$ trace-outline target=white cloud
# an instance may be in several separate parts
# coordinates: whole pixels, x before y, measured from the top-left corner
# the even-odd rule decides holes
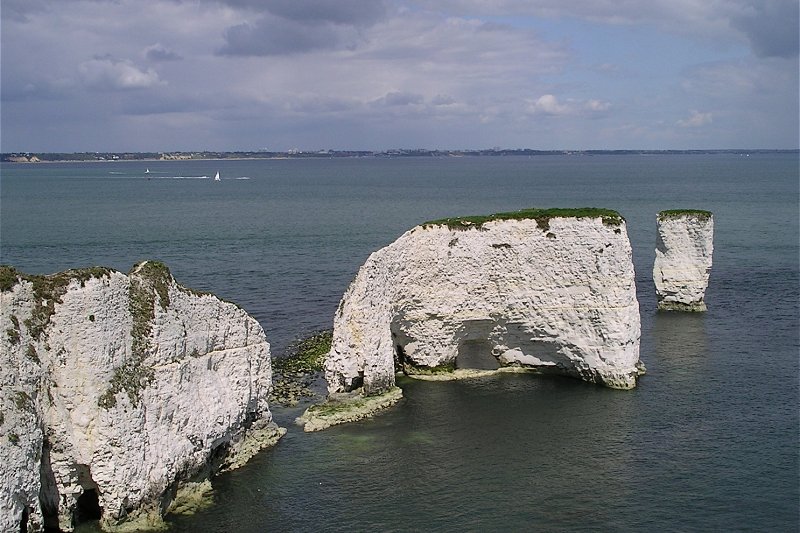
[[[106,57],[98,57],[80,64],[78,68],[82,82],[88,87],[99,90],[121,90],[142,89],[152,87],[162,83],[157,73],[150,68],[142,70],[129,60]]]
[[[566,116],[579,115],[586,116],[592,114],[600,114],[609,110],[611,106],[609,102],[593,99],[583,101],[579,101],[572,99],[565,100],[564,102],[559,101],[557,97],[551,94],[544,94],[537,99],[528,102],[527,111],[533,114],[542,114],[554,116]]]
[[[692,110],[689,117],[677,121],[677,125],[684,128],[698,128],[712,123],[712,112],[701,112],[694,110]]]
[[[599,100],[593,99],[585,102],[583,106],[586,111],[593,112],[599,112],[597,113],[608,111],[612,105],[608,102],[601,101]]]
[[[551,94],[546,94],[539,97],[529,105],[529,111],[535,113],[542,113],[550,115],[561,115],[572,114],[574,111],[572,107],[558,102],[557,98]]]

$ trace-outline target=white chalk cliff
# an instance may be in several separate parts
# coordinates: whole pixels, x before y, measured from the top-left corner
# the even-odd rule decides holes
[[[344,295],[334,320],[333,345],[326,361],[326,377],[330,394],[363,388],[364,395],[376,394],[394,386],[396,369],[410,374],[466,368],[527,367],[568,375],[622,390],[634,387],[643,368],[639,361],[640,317],[635,291],[631,249],[624,220],[614,211],[592,209],[575,210],[538,210],[433,222],[413,228],[390,245],[371,254]]]
[[[155,527],[180,490],[202,481],[223,467],[234,467],[282,434],[273,422],[267,403],[272,377],[269,344],[259,323],[236,305],[179,286],[164,265],[153,261],[137,264],[129,275],[103,268],[69,271],[51,276],[26,276],[8,267],[0,267],[0,446],[0,531],[19,531],[23,522],[30,532],[53,526],[70,532],[81,514],[102,512],[101,526]]]
[[[713,216],[709,211],[689,210],[661,211],[657,217],[658,233],[653,274],[659,309],[664,310],[691,311],[706,311],[707,306],[704,300],[712,264],[713,246]]]

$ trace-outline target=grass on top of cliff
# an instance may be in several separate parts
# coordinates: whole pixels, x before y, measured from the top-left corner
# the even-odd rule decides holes
[[[704,210],[690,209],[675,209],[673,210],[663,210],[658,213],[658,220],[662,220],[670,218],[678,218],[684,216],[692,216],[703,220],[707,220],[712,217],[712,212]]]
[[[34,305],[29,318],[24,321],[30,335],[37,340],[41,337],[48,325],[52,316],[55,312],[55,304],[62,302],[61,298],[65,294],[70,283],[75,280],[82,286],[89,280],[93,278],[101,278],[109,276],[115,270],[104,267],[93,267],[69,270],[49,275],[33,275],[25,274],[8,265],[0,265],[0,291],[10,291],[19,281],[25,281],[31,283],[34,297]]]
[[[604,225],[615,226],[619,225],[625,220],[617,211],[601,208],[582,207],[584,208],[550,208],[546,209],[532,208],[517,211],[473,216],[455,217],[429,221],[420,225],[423,227],[443,225],[453,229],[468,229],[472,228],[481,229],[485,223],[497,220],[535,220],[539,228],[545,231],[549,229],[549,221],[554,218],[601,218]]]

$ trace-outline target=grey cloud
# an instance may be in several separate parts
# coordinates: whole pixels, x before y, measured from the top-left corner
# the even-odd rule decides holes
[[[224,0],[226,4],[238,7],[248,7],[262,14],[256,21],[229,27],[224,34],[226,43],[218,52],[223,55],[242,55],[261,56],[300,53],[325,49],[337,49],[355,46],[360,30],[370,26],[386,16],[386,9],[382,1],[370,0],[343,0],[335,2],[324,0],[273,0],[262,2],[251,0]]]
[[[46,11],[46,0],[4,0],[0,12],[3,19],[9,19],[21,22],[28,22],[30,14],[37,12]]]
[[[409,92],[395,91],[388,93],[384,96],[374,101],[373,104],[389,107],[416,105],[424,103],[424,96]]]
[[[800,16],[800,9],[797,0],[766,0],[761,2],[755,2],[747,8],[746,13],[732,18],[732,25],[744,33],[750,41],[754,52],[760,57],[793,57],[798,55],[799,40],[798,23]]]
[[[125,101],[120,109],[123,114],[134,116],[142,116],[187,113],[186,114],[211,112],[220,109],[229,109],[232,104],[228,101],[220,98],[216,95],[207,94],[201,95],[170,92],[163,89],[158,89],[147,98],[132,98]]]
[[[312,95],[300,95],[293,98],[287,103],[286,108],[295,113],[306,114],[310,113],[315,115],[326,114],[333,114],[352,110],[358,107],[358,103],[355,101],[329,96],[310,94]]]
[[[52,6],[71,2],[76,3],[82,0],[3,0],[0,16],[3,19],[9,19],[25,23],[30,21],[30,15],[46,12],[50,10]],[[90,0],[96,3],[101,3],[114,2],[119,0]]]
[[[705,0],[685,0],[678,2],[671,0],[627,0],[620,2],[589,0],[574,0],[567,2],[559,0],[407,0],[424,8],[467,16],[504,14],[550,18],[572,18],[614,25],[628,25],[646,23],[670,33],[687,34],[713,39],[723,37],[731,42],[742,34],[748,38],[755,54],[761,57],[792,57],[798,55],[798,0],[728,0],[716,2]]]
[[[293,21],[282,20],[271,17],[265,17],[254,23],[245,23],[226,29],[224,36],[226,43],[218,52],[223,55],[266,56],[308,52],[313,50],[337,48],[345,42],[345,38],[340,31],[330,25],[317,25],[311,30],[306,26]]]
[[[455,99],[448,95],[444,95],[438,94],[431,100],[431,104],[435,106],[440,106],[451,105],[456,103]]]
[[[369,26],[386,16],[386,9],[382,1],[374,0],[338,0],[334,2],[327,0],[272,0],[263,4],[271,13],[288,19],[300,21],[321,21],[354,26]]]
[[[156,43],[146,48],[144,52],[144,57],[149,61],[153,62],[174,61],[183,59],[182,56],[158,43]]]
[[[68,80],[42,80],[30,81],[22,83],[7,82],[4,75],[2,90],[2,101],[7,102],[29,100],[35,101],[50,100],[59,100],[68,96],[73,88],[73,84]]]
[[[218,0],[219,2],[233,7],[246,8],[262,13],[267,12],[286,19],[305,22],[328,22],[337,24],[357,26],[369,26],[386,16],[386,8],[382,0],[231,0]]]

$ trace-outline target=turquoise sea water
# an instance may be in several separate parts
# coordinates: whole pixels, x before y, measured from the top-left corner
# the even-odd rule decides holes
[[[277,355],[296,337],[330,325],[338,300],[367,256],[418,223],[437,218],[537,207],[595,206],[616,209],[626,218],[633,249],[642,319],[641,357],[649,371],[634,391],[612,391],[568,379],[509,376],[450,383],[403,381],[405,400],[376,419],[307,435],[290,423],[299,410],[276,409],[276,418],[290,429],[285,439],[241,469],[214,479],[215,505],[195,516],[172,518],[174,531],[483,531],[487,530],[690,531],[730,530],[791,531],[800,527],[800,474],[798,470],[798,302],[798,154],[634,155],[160,162],[4,165],[0,169],[0,261],[30,273],[48,273],[74,267],[105,265],[125,271],[142,258],[166,261],[179,283],[237,302],[261,322]],[[656,314],[652,277],[657,211],[672,208],[702,208],[715,212],[715,253],[705,315]],[[208,179],[219,169],[222,182]]]

